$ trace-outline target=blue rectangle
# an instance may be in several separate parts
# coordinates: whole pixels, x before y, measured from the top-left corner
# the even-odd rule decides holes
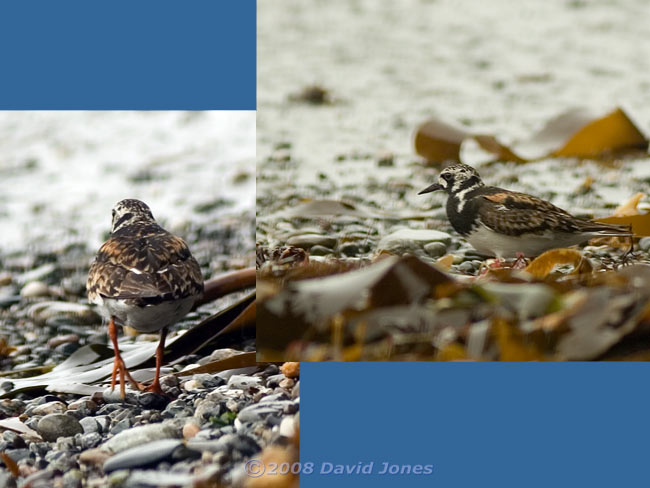
[[[629,487],[646,485],[650,476],[647,460],[646,439],[650,438],[650,364],[644,363],[302,363],[301,368],[301,487],[432,487],[459,488],[483,486],[542,488],[552,486]],[[330,465],[344,464],[366,468],[372,461],[374,474],[318,474],[322,469],[331,470]],[[399,468],[432,465],[432,474],[378,474],[386,462]],[[304,463],[312,463],[312,474],[305,474]]]
[[[0,78],[0,109],[93,109],[184,110],[229,109],[255,110],[256,104],[256,0],[216,1],[188,1],[150,0],[103,2],[69,0],[60,2],[44,1],[5,2],[0,5],[0,56],[2,71]]]

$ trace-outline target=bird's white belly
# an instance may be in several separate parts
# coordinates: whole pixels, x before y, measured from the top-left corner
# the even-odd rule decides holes
[[[534,257],[550,249],[569,247],[585,241],[589,237],[582,234],[557,233],[535,234],[524,234],[520,236],[510,236],[497,233],[482,225],[481,225],[467,238],[468,242],[478,251],[484,254],[507,259],[517,257],[517,253],[522,253],[527,257]]]
[[[141,332],[154,332],[177,322],[190,311],[197,297],[191,296],[181,299],[163,302],[159,304],[142,307],[132,305],[128,305],[122,300],[100,298],[96,302],[104,316],[108,318],[115,317],[117,322],[122,325],[127,325]]]

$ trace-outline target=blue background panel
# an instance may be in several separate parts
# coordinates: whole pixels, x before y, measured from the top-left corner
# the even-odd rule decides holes
[[[645,486],[650,482],[646,443],[650,435],[650,365],[643,363],[301,363],[301,463],[313,462],[315,474],[301,475],[301,488],[362,486],[385,487],[436,486],[450,488],[486,486],[511,487],[588,486],[592,487]],[[433,465],[432,475],[378,475],[384,462],[396,465]],[[374,461],[373,475],[317,475],[320,469],[330,470],[330,464],[366,465]]]
[[[256,0],[218,1],[186,1],[150,0],[103,2],[72,0],[59,2],[45,1],[5,2],[0,5],[0,109],[136,109],[149,110],[172,109],[232,109],[255,110],[256,100]]]

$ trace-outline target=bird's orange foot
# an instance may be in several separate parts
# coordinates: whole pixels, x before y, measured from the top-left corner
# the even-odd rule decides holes
[[[146,387],[133,379],[128,370],[120,354],[119,353],[115,356],[111,382],[111,390],[114,390],[116,383],[118,371],[119,372],[120,382],[120,395],[123,400],[126,394],[125,389],[125,377],[130,382],[133,387],[139,391],[143,391]]]
[[[144,391],[153,393],[164,396],[165,394],[162,389],[158,380],[156,377],[155,382],[145,388]]]

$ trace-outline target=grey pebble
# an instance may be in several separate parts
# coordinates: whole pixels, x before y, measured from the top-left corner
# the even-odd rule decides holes
[[[32,452],[27,448],[20,448],[18,449],[7,449],[4,451],[11,459],[17,463],[22,460],[32,457]]]
[[[208,420],[212,417],[216,417],[220,415],[221,411],[221,408],[219,404],[210,400],[204,399],[200,399],[195,405],[194,418],[201,420]]]
[[[246,389],[252,387],[261,386],[262,379],[258,377],[243,375],[232,375],[228,381],[228,386],[232,388],[242,389]]]
[[[333,249],[324,246],[318,245],[314,245],[316,246],[311,247],[309,251],[312,256],[326,256],[335,253]]]
[[[424,245],[424,250],[429,256],[434,258],[444,256],[447,251],[447,246],[442,242],[432,242]]]
[[[242,422],[257,422],[266,420],[269,417],[280,417],[285,413],[294,413],[298,409],[297,404],[292,401],[277,401],[273,402],[268,402],[250,405],[239,412],[237,419]]]
[[[64,414],[54,413],[42,417],[39,422],[36,429],[43,439],[50,442],[54,441],[60,437],[68,437],[73,436],[78,433],[82,433],[83,429],[79,421],[72,417]]]
[[[266,386],[272,388],[278,386],[280,382],[284,380],[286,378],[284,374],[280,373],[281,374],[275,374],[268,377],[266,381]]]
[[[182,441],[175,439],[164,439],[154,441],[125,450],[111,457],[104,463],[103,468],[105,472],[109,472],[121,469],[127,469],[135,467],[144,466],[171,457],[173,451],[182,445]]]
[[[83,429],[84,433],[88,433],[101,432],[101,428],[99,424],[95,418],[91,417],[85,417],[81,419],[80,418],[79,422]]]
[[[102,446],[103,449],[114,452],[118,452],[156,440],[174,438],[179,440],[182,436],[181,430],[184,422],[181,423],[173,421],[164,421],[160,423],[136,426],[119,433],[107,441]]]
[[[132,424],[131,420],[130,418],[126,418],[119,421],[114,425],[111,427],[110,432],[113,434],[118,434],[130,428]]]
[[[233,433],[235,434],[226,434],[215,440],[201,441],[203,440],[195,441],[191,438],[186,445],[190,448],[200,451],[218,452],[223,451],[231,452],[236,451],[241,455],[245,457],[250,456],[260,451],[261,448],[253,438],[245,434]]]
[[[169,403],[165,409],[162,414],[164,418],[176,418],[191,417],[194,413],[194,409],[183,400],[176,400]]]
[[[650,251],[650,237],[644,237],[639,240],[639,246],[642,251],[646,252]]]
[[[142,408],[146,409],[163,410],[169,403],[168,397],[151,392],[146,392],[140,394],[137,399],[138,403]]]
[[[473,274],[475,273],[477,269],[473,261],[466,261],[462,263],[457,267],[457,268],[459,272],[467,274]]]
[[[84,450],[90,449],[98,446],[102,443],[103,439],[101,434],[97,432],[93,432],[85,434],[80,436],[78,444],[81,449]]]

